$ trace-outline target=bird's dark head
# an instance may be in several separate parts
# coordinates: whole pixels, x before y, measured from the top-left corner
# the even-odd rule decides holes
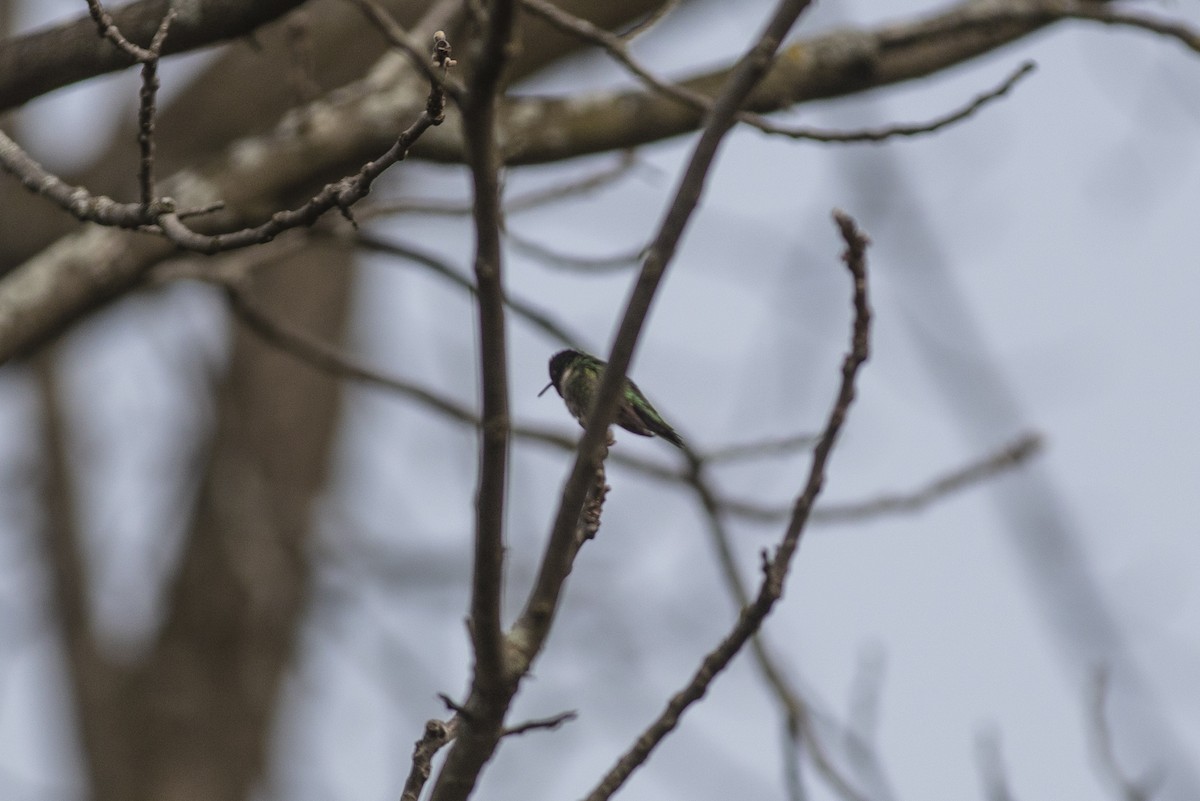
[[[575,350],[568,349],[559,352],[552,356],[549,362],[549,369],[550,383],[540,392],[539,396],[552,386],[562,395],[562,387],[561,382],[564,374],[570,365],[578,359],[587,358],[585,354]]]

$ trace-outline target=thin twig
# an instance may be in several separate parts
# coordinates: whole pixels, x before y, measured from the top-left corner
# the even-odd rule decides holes
[[[1026,433],[993,454],[936,478],[917,490],[901,494],[890,494],[863,501],[837,504],[826,504],[814,512],[813,520],[822,524],[856,522],[884,515],[913,513],[924,509],[936,501],[949,494],[982,482],[1027,461],[1041,450],[1043,443],[1041,436],[1035,433]]]
[[[785,781],[789,794],[793,799],[802,794],[802,785],[799,771],[801,750],[807,750],[817,771],[829,786],[845,801],[866,801],[828,755],[812,723],[810,710],[772,655],[761,632],[755,632],[750,641],[751,652],[767,686],[778,702],[784,714],[783,739],[785,767]],[[725,583],[737,608],[741,610],[750,604],[751,598],[737,566],[730,535],[724,523],[721,504],[705,477],[705,459],[699,455],[687,450],[690,466],[689,482],[705,512],[709,533]]]
[[[628,174],[637,163],[632,150],[626,150],[615,165],[575,179],[570,179],[543,189],[533,190],[504,200],[504,211],[506,216],[543,207],[561,200],[582,195],[610,185]],[[426,200],[395,200],[374,202],[368,207],[357,210],[362,220],[401,214],[460,217],[472,214],[472,206],[469,202]]]
[[[179,274],[218,285],[225,290],[231,308],[240,321],[266,342],[322,371],[334,376],[366,382],[412,399],[452,419],[466,424],[478,426],[478,418],[469,408],[411,381],[386,375],[359,363],[335,347],[277,320],[253,298],[244,275],[230,270],[220,271],[188,271],[178,270]]]
[[[831,143],[876,142],[895,137],[913,136],[932,133],[969,117],[986,105],[1006,95],[1017,83],[1034,69],[1033,62],[1026,62],[993,90],[980,95],[960,109],[924,123],[899,124],[873,129],[834,131],[778,124],[757,113],[743,110],[738,112],[737,119],[767,133],[791,138]],[[561,30],[600,47],[648,88],[701,112],[708,113],[712,107],[712,100],[702,93],[659,77],[632,56],[625,39],[553,5],[545,0],[521,0],[527,9]]]
[[[164,15],[147,50],[126,39],[111,17],[98,0],[87,0],[90,14],[98,27],[99,34],[111,42],[120,50],[142,65],[139,96],[138,139],[140,152],[139,181],[143,214],[149,216],[156,196],[153,173],[155,144],[154,133],[156,114],[156,96],[160,86],[157,75],[157,69],[163,47],[171,24],[178,14],[173,7]]]
[[[476,290],[474,283],[445,260],[429,252],[408,244],[382,238],[359,230],[355,236],[355,242],[366,249],[394,256],[427,267],[436,274],[444,277],[462,289],[474,294]],[[583,340],[560,323],[530,303],[517,299],[506,293],[505,303],[509,310],[546,334],[557,342],[572,348],[579,348]]]
[[[422,790],[430,775],[432,760],[438,751],[455,737],[459,723],[459,718],[455,717],[447,721],[432,719],[427,721],[423,737],[415,743],[412,759],[412,765],[401,796],[401,801],[418,801]]]
[[[824,503],[812,512],[812,521],[816,524],[834,524],[863,521],[886,515],[917,513],[950,494],[964,490],[1023,464],[1040,452],[1043,442],[1041,436],[1035,433],[1024,433],[995,452],[986,455],[934,478],[915,489],[900,493],[890,493],[863,500],[837,503]],[[748,520],[771,522],[786,518],[788,511],[785,507],[760,504],[733,499],[722,499],[721,506],[728,513]]]
[[[445,93],[439,83],[431,82],[426,106],[416,120],[400,134],[390,148],[376,159],[368,162],[356,173],[329,184],[303,205],[295,209],[276,212],[266,223],[232,232],[212,235],[198,232],[183,223],[182,218],[197,214],[195,209],[179,209],[171,198],[154,198],[149,202],[123,204],[101,195],[93,195],[84,188],[70,185],[46,170],[9,137],[0,131],[0,168],[15,175],[26,188],[51,200],[82,221],[159,233],[182,249],[210,254],[266,243],[290,229],[313,224],[334,207],[348,215],[350,207],[368,194],[374,181],[394,164],[406,158],[413,144],[430,128],[444,121]],[[448,69],[448,60],[443,60],[443,69]]]
[[[456,103],[462,101],[464,90],[463,86],[449,77],[446,70],[457,65],[447,49],[441,57],[436,51],[432,60],[428,57],[427,52],[420,42],[400,25],[386,8],[375,0],[348,0],[357,6],[382,34],[388,43],[406,55],[411,64],[431,82],[439,84]],[[446,42],[444,35],[440,41]]]
[[[158,53],[152,44],[149,50],[139,46],[125,38],[113,20],[111,16],[98,0],[87,0],[89,11],[97,26],[99,35],[113,43],[118,49],[125,53],[135,62],[145,64],[158,59]],[[171,9],[158,30],[162,31],[164,26],[170,23],[166,20],[174,17],[175,11]],[[160,38],[156,32],[155,39]]]
[[[644,257],[646,250],[644,246],[632,251],[604,256],[586,256],[563,253],[515,233],[510,228],[506,228],[505,235],[507,241],[514,249],[527,255],[547,266],[563,269],[602,272],[620,269],[626,269],[637,264]]]
[[[1194,52],[1200,53],[1200,34],[1183,24],[1116,9],[1109,6],[1071,0],[1050,0],[1045,7],[1021,10],[1015,8],[1012,15],[1018,19],[1038,18],[1050,20],[1075,19],[1099,22],[1103,24],[1132,27],[1172,38]]]
[[[578,716],[577,711],[568,711],[550,717],[530,720],[514,726],[503,728],[503,736],[514,736],[537,730],[555,730],[568,722],[575,720]]]
[[[682,0],[666,0],[661,5],[626,29],[617,34],[624,42],[629,42],[651,29],[677,8]]]
[[[157,93],[160,87],[157,71],[161,51],[171,23],[177,14],[173,7],[164,17],[162,22],[152,41],[149,51],[152,57],[142,61],[141,78],[141,87],[139,92],[138,139],[140,151],[139,181],[142,206],[148,211],[156,196],[154,173],[155,143],[154,133],[157,113],[156,104]]]
[[[1160,766],[1145,772],[1141,778],[1130,778],[1119,764],[1106,709],[1110,676],[1105,668],[1096,669],[1091,683],[1088,707],[1089,726],[1096,763],[1099,771],[1118,801],[1150,801],[1164,781],[1164,771]]]
[[[755,459],[765,456],[789,455],[799,450],[814,447],[819,437],[815,434],[799,434],[797,435],[733,444],[709,450],[704,456],[704,461],[710,464]]]
[[[987,105],[1004,97],[1023,79],[1036,69],[1036,64],[1028,60],[1014,70],[1010,75],[994,88],[978,95],[960,108],[926,122],[905,124],[899,123],[876,128],[852,130],[822,130],[814,128],[781,125],[759,115],[749,114],[747,121],[766,133],[780,135],[796,139],[832,143],[847,143],[878,142],[899,137],[910,137],[933,133],[968,118]]]
[[[792,518],[772,557],[763,554],[763,577],[754,602],[743,608],[733,628],[704,659],[688,683],[672,697],[661,714],[639,737],[587,797],[587,801],[606,801],[650,755],[654,749],[678,724],[683,713],[706,693],[709,686],[758,630],[782,594],[784,582],[816,499],[823,487],[827,464],[855,395],[855,384],[859,369],[868,358],[871,314],[867,294],[865,251],[868,241],[851,218],[839,210],[833,215],[847,247],[843,258],[853,278],[853,319],[850,350],[843,363],[838,394],[814,453],[805,487],[797,499]]]

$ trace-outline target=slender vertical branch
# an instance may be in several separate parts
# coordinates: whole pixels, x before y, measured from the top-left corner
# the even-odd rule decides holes
[[[462,107],[466,155],[473,182],[473,216],[476,238],[474,266],[480,338],[481,434],[470,623],[475,662],[470,695],[460,714],[461,728],[430,796],[435,801],[461,801],[472,793],[481,771],[494,752],[502,735],[504,718],[520,677],[507,669],[504,661],[501,610],[503,562],[503,526],[511,423],[510,419],[501,245],[500,158],[495,140],[496,108],[508,59],[515,18],[514,0],[494,0],[488,4],[483,39],[473,61],[474,67]]]
[[[473,212],[476,241],[474,265],[479,323],[482,406],[481,447],[477,504],[474,575],[471,608],[471,621],[476,663],[474,682],[477,689],[494,690],[503,680],[500,604],[503,555],[503,522],[510,429],[506,340],[501,257],[500,160],[494,137],[497,98],[515,13],[511,2],[495,2],[490,5],[489,27],[472,75],[463,112],[466,148],[474,189]]]
[[[140,151],[139,181],[141,190],[141,204],[148,211],[155,198],[155,183],[154,176],[156,103],[157,93],[160,87],[157,70],[160,54],[170,26],[176,15],[176,11],[172,8],[164,17],[154,37],[150,47],[150,57],[143,60],[141,74],[141,88],[139,94],[139,128],[138,139]]]

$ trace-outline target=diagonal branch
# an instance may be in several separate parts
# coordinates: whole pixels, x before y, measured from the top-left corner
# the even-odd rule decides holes
[[[805,488],[796,501],[792,518],[772,558],[763,557],[764,575],[754,602],[743,609],[735,625],[717,647],[707,655],[687,685],[674,695],[658,718],[647,728],[587,797],[587,801],[604,801],[619,789],[636,769],[642,765],[661,741],[675,728],[686,709],[702,697],[711,683],[758,630],[782,594],[784,582],[816,499],[824,483],[827,464],[855,394],[855,383],[859,369],[868,357],[871,312],[868,304],[865,257],[866,238],[847,214],[837,211],[834,216],[847,246],[844,258],[853,278],[854,317],[851,335],[851,348],[844,361],[839,392],[814,454]]]
[[[566,484],[546,550],[526,606],[508,638],[530,664],[547,637],[570,564],[574,531],[588,490],[589,479],[598,465],[610,423],[614,419],[624,377],[657,289],[701,195],[721,141],[732,126],[737,111],[769,67],[784,36],[807,4],[806,0],[782,0],[759,39],[742,58],[719,97],[682,176],[672,202],[645,259],[643,267],[627,306],[579,446],[575,462]]]

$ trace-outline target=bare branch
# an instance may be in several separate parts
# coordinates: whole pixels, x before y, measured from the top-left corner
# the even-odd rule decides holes
[[[826,504],[814,512],[813,522],[830,523],[857,522],[882,515],[912,513],[919,511],[949,494],[982,482],[1023,463],[1037,454],[1043,446],[1042,438],[1037,433],[1027,433],[990,455],[932,480],[918,490],[903,494],[883,495],[870,500],[841,504]]]
[[[801,449],[814,447],[819,438],[817,434],[799,434],[796,435],[744,443],[738,443],[710,450],[702,457],[706,463],[730,462],[758,458],[762,456],[787,455]]]
[[[777,134],[797,139],[833,143],[878,142],[893,138],[923,135],[935,132],[968,118],[987,105],[1007,95],[1021,79],[1032,73],[1036,67],[1035,63],[1027,61],[1021,65],[992,90],[982,93],[960,108],[924,123],[894,124],[877,128],[839,131],[828,131],[811,128],[779,125],[764,117],[756,117],[755,127],[767,133]]]
[[[989,52],[1051,24],[1068,19],[1092,20],[1109,24],[1134,26],[1172,36],[1190,48],[1200,37],[1182,25],[1133,15],[1108,13],[1103,5],[1077,0],[1026,0],[1010,3],[963,2],[932,15],[871,30],[842,30],[792,43],[748,101],[747,110],[764,114],[808,101],[843,96],[927,76]],[[709,99],[729,74],[728,67],[695,76],[671,87],[624,91],[600,91],[587,96],[574,95],[568,98],[510,97],[503,110],[504,141],[508,143],[506,162],[512,165],[543,162],[621,147],[631,147],[693,130],[702,120],[702,108],[686,99],[688,92]],[[423,142],[422,156],[440,160],[456,160],[460,149],[454,124]],[[866,140],[891,129],[861,132]],[[926,125],[900,126],[922,132]],[[653,82],[667,84],[651,75]]]
[[[961,109],[925,123],[895,125],[874,129],[851,131],[826,131],[808,127],[788,126],[775,123],[755,112],[739,111],[737,119],[768,133],[792,138],[824,142],[876,142],[899,136],[913,136],[932,133],[969,117],[985,105],[1004,96],[1024,77],[1034,69],[1032,62],[1026,62],[995,89],[979,96]],[[650,89],[701,112],[708,112],[712,105],[711,99],[701,92],[660,78],[637,61],[630,52],[625,39],[564,11],[545,0],[521,0],[527,9],[564,31],[600,47]]]
[[[172,8],[165,14],[153,37],[148,49],[144,49],[127,40],[98,0],[88,0],[89,10],[99,29],[100,35],[110,40],[119,49],[141,64],[141,85],[139,93],[138,138],[140,152],[139,181],[143,214],[147,214],[156,198],[154,175],[156,100],[160,85],[157,74],[160,55],[170,27],[177,15],[176,9]]]
[[[368,233],[358,232],[354,242],[366,249],[395,256],[426,267],[474,295],[477,289],[474,283],[441,258],[411,245],[381,238]],[[514,298],[506,292],[504,302],[508,309],[561,344],[577,349],[583,340],[576,334],[571,333],[565,326],[531,304]]]
[[[162,44],[171,21],[176,15],[176,10],[172,9],[162,16],[162,20],[155,32],[152,43],[147,50],[137,45],[125,38],[111,17],[98,0],[87,0],[89,11],[97,26],[100,35],[110,41],[120,50],[136,62],[144,64],[157,61]]]
[[[761,632],[755,632],[750,639],[751,651],[765,682],[781,708],[785,723],[783,728],[785,776],[788,792],[794,799],[803,795],[799,770],[801,753],[806,750],[820,776],[844,801],[867,801],[842,773],[828,754],[813,723],[808,705],[791,683],[772,655]],[[710,541],[714,547],[725,583],[737,608],[742,609],[750,605],[751,599],[737,566],[729,533],[723,521],[722,505],[704,475],[705,459],[697,454],[687,451],[691,470],[688,481],[704,510],[707,521]]]
[[[275,319],[254,299],[249,289],[248,274],[255,261],[230,263],[214,271],[209,264],[197,269],[185,265],[173,265],[174,269],[161,271],[160,279],[191,278],[220,286],[225,290],[231,308],[240,321],[267,343],[330,375],[359,381],[378,386],[413,400],[451,419],[474,426],[479,426],[478,417],[466,406],[438,394],[414,382],[386,375],[359,363],[334,347]]]
[[[782,594],[784,582],[816,499],[824,483],[826,466],[855,395],[855,383],[859,369],[868,357],[871,313],[868,303],[865,258],[866,238],[847,214],[837,211],[834,216],[847,246],[844,259],[853,277],[854,312],[850,351],[845,358],[837,397],[814,453],[805,487],[796,502],[792,518],[772,557],[763,556],[764,575],[754,602],[743,608],[733,628],[713,651],[706,655],[690,681],[672,697],[659,717],[647,728],[587,797],[587,801],[606,801],[649,756],[654,749],[677,725],[683,713],[706,693],[709,686],[760,627]]]
[[[531,720],[511,727],[507,727],[502,731],[503,736],[511,736],[523,734],[530,731],[541,730],[556,730],[564,724],[574,720],[578,717],[578,713],[574,711],[568,711],[550,717]]]
[[[458,64],[451,56],[451,51],[444,34],[436,41],[433,59],[428,58],[423,44],[402,27],[388,11],[376,0],[351,0],[376,27],[390,44],[405,54],[412,65],[432,83],[441,85],[449,96],[457,102],[462,102],[464,88],[448,76],[446,70]]]
[[[424,108],[416,120],[399,135],[387,152],[363,165],[358,172],[327,185],[307,203],[293,210],[276,212],[266,223],[228,233],[206,234],[190,228],[181,221],[187,213],[179,209],[171,198],[152,198],[139,203],[122,204],[103,196],[93,195],[83,188],[69,185],[47,171],[25,153],[11,138],[0,132],[0,167],[18,178],[26,188],[51,200],[80,220],[113,226],[159,232],[179,248],[210,254],[268,242],[289,229],[311,225],[335,206],[345,214],[353,204],[367,195],[373,182],[386,170],[406,157],[413,144],[430,128],[441,124],[444,118],[445,96],[440,84],[433,82]],[[147,163],[147,149],[143,147],[143,165]],[[144,122],[142,129],[144,135],[148,127]],[[152,113],[153,96],[149,100]],[[143,194],[147,184],[143,178]],[[149,157],[152,165],[152,148]]]
[[[1194,52],[1200,53],[1200,35],[1185,25],[1145,15],[1128,12],[1116,9],[1107,4],[1103,5],[1075,0],[1058,0],[1058,2],[1049,2],[1043,13],[1043,18],[1048,20],[1075,19],[1099,22],[1104,24],[1137,28],[1174,39]],[[1024,16],[1021,11],[1017,9],[1017,15]]]
[[[1107,782],[1114,797],[1120,801],[1150,801],[1165,779],[1162,767],[1152,768],[1139,778],[1132,778],[1120,767],[1106,710],[1108,694],[1109,676],[1107,669],[1101,668],[1095,671],[1089,692],[1088,717],[1089,727],[1096,764],[1103,779]]]
[[[622,31],[618,34],[622,40],[629,42],[651,29],[677,8],[682,0],[666,0],[660,6],[630,27]]]
[[[792,43],[746,103],[755,112],[773,111],[811,100],[844,95],[926,76],[995,49],[1058,20],[1072,17],[1157,30],[1188,43],[1195,35],[1177,24],[1111,14],[1101,20],[1091,4],[1059,0],[1024,0],[1020,4],[964,2],[931,16],[868,30],[840,31]],[[239,143],[238,149],[203,171],[176,174],[172,188],[192,206],[206,206],[221,199],[232,201],[222,219],[225,229],[257,222],[262,209],[275,207],[315,176],[350,161],[369,158],[395,143],[385,130],[407,124],[417,109],[413,82],[380,79],[397,77],[392,60],[384,60],[375,74],[296,113],[295,118],[310,124],[288,125]],[[169,248],[114,231],[99,234],[86,229],[63,239],[0,280],[0,362],[32,349],[100,304],[128,290]],[[562,98],[508,98],[502,110],[500,125],[507,164],[535,163],[632,146],[693,130],[703,121],[699,111],[664,100],[658,93],[645,91]],[[145,222],[141,203],[126,206],[66,185],[41,171],[9,138],[0,134],[0,162],[9,162],[34,188],[86,213],[94,203],[93,218],[135,230]],[[421,136],[418,153],[424,158],[462,160],[462,127],[453,116],[448,123]],[[730,73],[725,68],[687,80],[685,87],[710,97]],[[201,9],[234,7],[224,13],[252,15],[271,3],[246,4],[240,0],[195,0]],[[179,46],[193,24],[188,19],[174,25],[163,51]],[[162,0],[128,6],[144,15],[147,8],[162,8],[143,34],[149,37],[167,9]],[[15,72],[0,47],[0,85]],[[131,39],[143,35],[126,25],[123,6],[113,16]],[[102,40],[99,48],[124,64],[129,58]],[[336,139],[321,121],[337,115]],[[59,61],[60,49],[45,46],[42,52]],[[84,17],[89,38],[96,39],[94,22]],[[217,231],[218,220],[208,219],[202,230]],[[421,25],[421,36],[435,28]]]
[[[731,127],[738,108],[766,72],[784,36],[807,4],[806,0],[782,0],[759,39],[739,62],[718,100],[680,180],[676,193],[649,251],[620,326],[583,436],[578,446],[576,460],[566,484],[533,590],[521,615],[508,638],[529,665],[547,638],[565,577],[569,573],[574,531],[587,495],[590,478],[602,454],[609,424],[614,419],[624,378],[653,297],[703,191],[706,178],[723,137]]]
[[[467,134],[467,157],[474,188],[473,218],[476,238],[474,264],[479,325],[479,346],[482,418],[471,609],[471,628],[475,660],[472,688],[499,714],[488,724],[499,728],[510,693],[505,688],[510,683],[503,657],[500,612],[503,564],[503,526],[510,432],[508,375],[501,236],[500,163],[495,136],[495,113],[515,20],[515,8],[512,0],[494,0],[488,10],[488,27],[469,86],[469,95],[462,111]],[[479,765],[490,756],[490,746]]]
[[[605,256],[586,256],[563,253],[515,233],[510,229],[506,229],[506,240],[516,250],[539,261],[547,266],[562,269],[601,272],[628,268],[637,264],[645,255],[646,249],[642,246],[633,251]]]
[[[43,94],[81,80],[128,67],[131,63],[130,54],[96,39],[97,24],[90,11],[71,21],[0,42],[0,111],[11,109]],[[225,40],[241,37],[302,4],[304,0],[188,0],[189,13],[177,19],[172,28],[172,35],[162,48],[161,55],[180,53]],[[164,17],[172,10],[172,0],[138,0],[116,8],[109,17],[111,26],[124,32],[124,36],[139,41],[150,41]]]
[[[504,550],[503,534],[511,427],[510,416],[501,237],[500,160],[496,137],[496,108],[509,58],[516,15],[515,0],[491,0],[480,22],[484,26],[464,100],[460,104],[466,137],[465,152],[473,184],[474,266],[479,327],[479,367],[482,412],[469,625],[474,658],[470,694],[465,705],[469,712],[458,739],[448,754],[434,786],[430,801],[464,801],[472,793],[483,767],[492,756],[502,735],[503,722],[521,674],[507,663],[501,626]]]
[[[888,514],[910,514],[919,512],[953,492],[961,491],[1025,463],[1040,451],[1042,444],[1040,434],[1025,433],[998,450],[932,479],[918,489],[902,493],[886,494],[865,500],[823,504],[813,511],[812,520],[818,524],[857,522]],[[779,521],[787,516],[787,508],[731,499],[721,499],[721,506],[724,512],[746,519],[761,522]]]
[[[550,187],[515,196],[504,201],[505,216],[545,206],[560,200],[584,194],[609,185],[628,174],[637,163],[633,151],[623,151],[617,164],[581,178],[568,180]],[[416,200],[395,200],[391,201],[378,201],[358,210],[358,217],[363,220],[399,214],[416,214],[438,216],[466,216],[472,214],[472,204],[454,201]]]
[[[460,718],[454,717],[447,721],[432,719],[427,721],[423,736],[415,744],[412,759],[412,765],[401,796],[401,801],[418,801],[422,790],[430,775],[432,759],[440,749],[452,740],[456,735]]]

